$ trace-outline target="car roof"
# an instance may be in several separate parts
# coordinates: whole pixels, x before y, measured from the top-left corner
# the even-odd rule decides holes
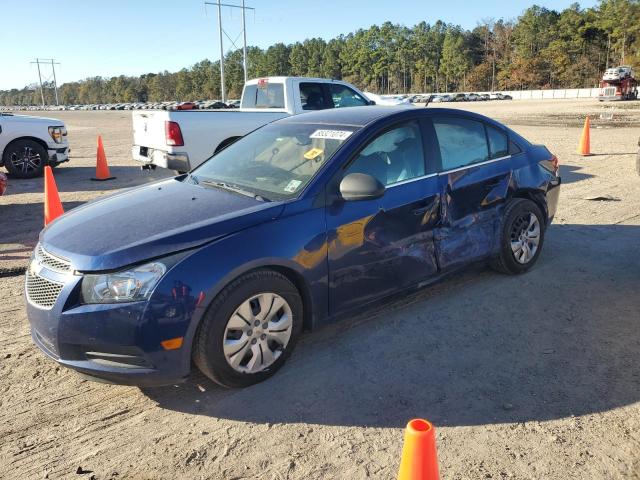
[[[383,118],[396,117],[401,117],[405,115],[422,115],[426,116],[439,115],[450,116],[454,115],[461,116],[506,128],[503,124],[483,115],[474,112],[453,108],[421,108],[410,105],[402,105],[398,106],[364,106],[321,110],[308,112],[283,118],[273,123],[282,124],[315,124],[338,125],[357,127],[363,127]]]
[[[417,108],[406,104],[405,106],[368,106],[328,109],[314,111],[310,111],[281,119],[276,123],[300,123],[323,124],[341,125],[362,127],[382,117],[389,116]]]
[[[262,81],[266,81],[272,83],[283,83],[288,80],[301,81],[309,81],[327,83],[335,83],[346,84],[347,82],[337,79],[332,79],[316,77],[310,77],[284,76],[267,76],[263,77],[259,77],[247,80],[246,85],[254,85],[259,83]]]

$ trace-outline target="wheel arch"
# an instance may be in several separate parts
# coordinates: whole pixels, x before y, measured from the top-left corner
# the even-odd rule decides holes
[[[291,265],[289,262],[278,259],[263,259],[262,261],[252,262],[239,267],[230,272],[221,279],[215,286],[213,290],[208,292],[208,301],[203,313],[199,316],[196,327],[196,330],[209,309],[214,300],[224,288],[242,276],[256,271],[265,270],[271,270],[280,273],[293,283],[300,294],[303,304],[303,330],[312,330],[314,322],[314,310],[313,299],[310,286],[300,271],[296,268],[295,264]]]
[[[281,265],[268,265],[261,268],[257,268],[256,270],[264,269],[273,270],[285,276],[295,285],[301,296],[303,303],[303,330],[308,331],[312,329],[313,325],[313,309],[311,292],[309,286],[303,276],[293,268]]]
[[[13,144],[19,141],[28,140],[33,141],[37,143],[44,148],[47,153],[47,158],[45,159],[45,163],[49,164],[48,152],[49,148],[46,142],[40,138],[36,137],[28,136],[22,136],[13,139],[5,146],[2,152],[0,152],[0,165],[4,165],[4,155],[8,148]]]
[[[515,191],[511,196],[511,198],[518,198],[527,199],[534,202],[538,206],[545,216],[545,224],[549,224],[549,214],[546,199],[544,193],[534,189],[521,188]]]

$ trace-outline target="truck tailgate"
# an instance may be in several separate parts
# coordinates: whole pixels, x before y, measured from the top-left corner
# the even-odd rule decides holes
[[[136,111],[132,112],[133,140],[135,146],[147,147],[149,149],[157,149],[168,150],[165,135],[165,121],[169,119],[168,112],[160,110],[153,110],[144,112]]]

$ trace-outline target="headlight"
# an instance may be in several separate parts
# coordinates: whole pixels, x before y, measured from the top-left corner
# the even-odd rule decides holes
[[[167,270],[166,264],[156,261],[125,271],[106,274],[85,274],[82,280],[82,303],[111,303],[128,302],[148,299],[154,288]]]
[[[51,137],[55,143],[62,143],[63,139],[63,137],[67,135],[67,132],[65,127],[57,126],[51,126],[47,128]]]

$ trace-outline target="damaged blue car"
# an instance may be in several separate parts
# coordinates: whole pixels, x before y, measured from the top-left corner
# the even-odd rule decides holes
[[[547,228],[556,210],[560,187],[557,158],[542,145],[534,145],[501,124],[483,116],[459,110],[368,106],[312,112],[276,121],[248,134],[187,174],[126,191],[71,210],[43,230],[26,274],[25,295],[33,341],[48,357],[93,379],[132,385],[174,384],[188,377],[193,364],[214,381],[226,387],[245,387],[270,377],[285,363],[302,333],[371,306],[398,293],[419,288],[465,265],[482,261],[507,274],[521,274],[533,266],[541,254]]]

